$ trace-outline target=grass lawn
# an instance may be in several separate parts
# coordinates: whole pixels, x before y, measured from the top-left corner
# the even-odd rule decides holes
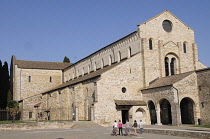
[[[58,122],[69,121],[73,121],[71,120],[43,120],[45,121],[41,120],[38,122]],[[32,123],[37,122],[35,120],[27,121],[16,120],[15,123]],[[0,121],[0,124],[12,124],[12,121]]]
[[[0,121],[0,124],[12,124],[12,121]],[[24,121],[16,120],[15,123],[27,123]]]

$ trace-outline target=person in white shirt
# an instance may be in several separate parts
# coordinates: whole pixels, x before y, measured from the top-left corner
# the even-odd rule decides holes
[[[143,132],[143,123],[141,119],[139,124],[140,130],[140,134],[144,133]]]
[[[116,136],[117,136],[117,133],[118,125],[116,121],[116,119],[113,124],[113,135]]]

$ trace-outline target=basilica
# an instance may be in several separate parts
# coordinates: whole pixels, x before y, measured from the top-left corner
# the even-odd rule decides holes
[[[16,56],[12,56],[11,69],[11,86],[13,95],[13,99],[19,102],[22,120],[86,120],[90,120],[101,125],[112,125],[114,120],[122,120],[124,124],[127,119],[132,123],[135,120],[142,120],[145,124],[168,125],[197,124],[210,125],[210,68],[207,67],[198,60],[198,48],[194,38],[194,30],[187,25],[170,12],[166,10],[150,19],[138,25],[136,30],[126,36],[117,40],[75,63],[46,62],[18,60]]]

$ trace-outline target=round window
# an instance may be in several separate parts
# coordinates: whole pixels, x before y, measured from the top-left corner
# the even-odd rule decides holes
[[[171,32],[172,28],[172,22],[168,20],[164,20],[162,24],[163,29],[167,32]]]
[[[126,88],[124,86],[122,89],[123,94],[124,93],[126,92]]]

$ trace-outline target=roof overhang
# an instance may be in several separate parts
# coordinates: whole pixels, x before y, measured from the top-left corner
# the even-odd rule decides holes
[[[118,106],[146,106],[147,105],[144,101],[136,100],[115,100],[115,104]]]

